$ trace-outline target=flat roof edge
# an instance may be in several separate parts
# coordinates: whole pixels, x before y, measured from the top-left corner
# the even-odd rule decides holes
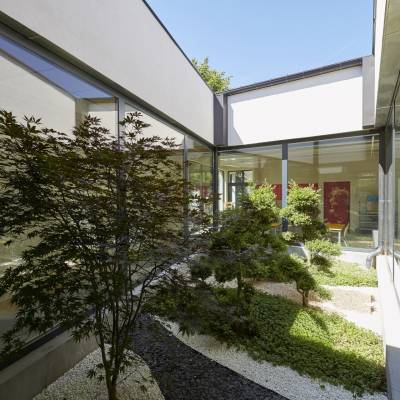
[[[276,85],[290,82],[323,74],[340,70],[354,67],[363,65],[362,64],[363,57],[357,58],[329,65],[292,74],[259,82],[252,84],[243,86],[225,91],[217,94],[229,95],[233,95],[264,88]]]

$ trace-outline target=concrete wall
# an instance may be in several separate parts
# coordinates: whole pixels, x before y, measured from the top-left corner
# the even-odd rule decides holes
[[[185,127],[208,141],[213,143],[213,94],[142,0],[71,0],[67,1],[41,0],[30,1],[20,0],[0,0],[0,11],[42,37],[65,52],[96,71]],[[43,43],[42,38],[32,37],[33,40]]]
[[[77,343],[72,338],[68,332],[61,334],[8,367],[0,371],[0,399],[9,400],[30,400],[47,386],[71,368],[88,354],[97,348],[97,344],[94,338]]]
[[[332,72],[233,95],[228,97],[228,145],[235,145],[314,136],[361,130],[363,125],[362,120],[362,66],[358,66]]]

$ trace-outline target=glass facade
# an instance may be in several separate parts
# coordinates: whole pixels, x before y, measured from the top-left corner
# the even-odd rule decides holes
[[[174,139],[177,148],[171,156],[174,160],[182,166],[182,173],[193,186],[194,195],[197,195],[205,199],[209,199],[212,193],[212,151],[210,147],[186,134],[180,132],[171,126],[148,114],[141,111],[133,106],[126,104],[125,109],[126,114],[139,111],[142,114],[141,119],[151,126],[144,128],[143,133],[147,136],[158,136],[162,138]],[[205,211],[212,215],[212,204],[207,203]]]
[[[332,139],[288,144],[287,175],[287,182],[282,182],[282,145],[222,151],[219,155],[219,209],[222,210],[240,205],[241,194],[250,190],[251,185],[259,185],[266,183],[273,185],[278,204],[282,205],[282,186],[293,180],[301,186],[309,185],[321,191],[322,198],[321,213],[333,241],[340,240],[343,246],[358,248],[373,248],[377,246],[379,193],[378,186],[379,135],[365,135],[348,138]]]
[[[0,109],[12,112],[20,122],[24,116],[32,116],[36,118],[41,118],[42,127],[51,128],[66,134],[71,134],[73,128],[83,120],[84,116],[88,114],[100,118],[102,125],[110,130],[111,135],[116,136],[118,131],[117,101],[114,97],[31,51],[0,35]],[[24,249],[33,244],[32,240],[17,240],[9,246],[3,246],[9,238],[3,236],[0,240],[0,275],[8,268],[16,266]],[[0,298],[0,336],[7,330],[12,327],[17,310],[10,302],[9,295],[5,295]],[[35,339],[35,335],[24,338],[28,341]]]
[[[189,181],[193,187],[194,194],[206,200],[209,200],[212,194],[212,165],[213,157],[212,152],[209,147],[192,138],[187,135],[185,139],[187,154],[188,178]],[[204,211],[211,215],[213,211],[213,206],[211,202],[206,202]]]
[[[300,185],[311,185],[321,191],[323,201],[321,207],[321,213],[333,240],[341,240],[343,245],[347,247],[364,248],[373,248],[377,246],[378,214],[379,195],[378,186],[379,140],[379,135],[369,135],[348,138],[332,139],[294,144],[289,144],[288,159],[288,179],[294,181]]]
[[[41,119],[43,127],[54,129],[70,135],[73,129],[88,114],[100,118],[102,126],[107,127],[113,136],[118,137],[118,99],[65,69],[5,36],[0,35],[0,109],[12,112],[21,122],[24,116],[33,116]],[[143,133],[149,136],[157,135],[162,138],[173,138],[177,146],[171,157],[182,166],[182,176],[186,176],[193,184],[195,193],[207,199],[212,195],[212,173],[213,151],[208,146],[155,117],[132,106],[119,99],[126,113],[138,111],[142,112],[142,120],[150,125]],[[8,268],[18,265],[23,250],[34,242],[30,240],[17,240],[10,246],[3,246],[9,238],[3,236],[0,240],[0,275]],[[0,298],[0,336],[13,325],[17,309],[11,304],[9,294]],[[213,209],[212,204],[207,204],[207,212],[211,214]],[[35,335],[26,338],[27,342],[34,340]]]
[[[109,129],[112,134],[117,135],[117,114],[116,99],[104,91],[96,87],[16,43],[0,35],[0,108],[12,112],[16,117],[22,119],[25,115],[41,118],[43,126],[67,133],[88,113],[101,119],[103,126]]]
[[[141,113],[140,119],[145,123],[149,124],[149,126],[143,129],[143,134],[148,137],[157,136],[163,139],[173,139],[176,145],[176,150],[174,150],[174,154],[171,154],[171,158],[182,166],[182,170],[183,172],[184,158],[184,147],[185,135],[168,125],[133,106],[126,104],[125,107],[125,113],[127,114],[137,112]]]
[[[394,215],[393,220],[394,224],[393,253],[393,257],[392,272],[394,285],[400,298],[400,90],[397,90],[397,94],[392,108],[392,119],[391,119],[393,130],[394,164],[393,172],[394,180],[393,190],[394,194],[394,210],[393,208]]]
[[[248,191],[251,185],[258,186],[267,183],[273,185],[278,204],[281,204],[282,198],[282,146],[280,145],[266,147],[248,148],[238,150],[221,152],[219,155],[219,211],[240,205],[240,198],[243,193]]]

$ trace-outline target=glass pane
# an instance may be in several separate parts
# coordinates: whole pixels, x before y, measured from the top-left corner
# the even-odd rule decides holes
[[[116,136],[118,131],[116,100],[107,93],[11,40],[0,35],[0,109],[12,112],[21,121],[24,116],[31,116],[42,119],[42,127],[54,129],[69,134],[75,126],[81,122],[86,114],[100,118],[103,126],[109,129],[112,135]],[[5,269],[17,265],[24,250],[35,242],[21,239],[9,246],[3,244],[10,238],[0,237],[0,274],[4,273]],[[10,304],[8,294],[0,299],[0,335],[13,325],[16,309]],[[0,191],[3,185],[0,181]]]
[[[395,203],[394,230],[394,251],[393,276],[394,284],[397,292],[400,296],[400,91],[398,91],[395,99],[394,110],[394,125],[395,137],[394,141],[395,153],[394,190]]]
[[[367,248],[375,247],[374,237],[377,241],[378,218],[378,178],[379,138],[376,134],[345,139],[335,139],[293,144],[289,144],[288,178],[300,185],[311,185],[321,191],[323,200],[321,207],[321,214],[331,234],[333,240],[341,240],[343,245],[348,247]]]
[[[188,177],[189,181],[194,187],[195,194],[207,200],[209,200],[212,194],[212,152],[208,146],[186,135],[186,143],[188,163]],[[213,211],[213,207],[211,201],[206,204],[204,211],[211,215]]]
[[[21,119],[25,116],[33,116],[37,118],[41,118],[43,127],[50,128],[66,133],[71,132],[72,128],[81,122],[84,115],[88,114],[100,118],[104,127],[108,128],[113,135],[117,134],[117,121],[116,100],[107,93],[36,54],[16,43],[0,35],[0,108],[12,112],[17,118]]]
[[[242,194],[248,191],[251,184],[260,185],[267,183],[273,185],[278,204],[280,205],[282,200],[281,169],[281,161],[282,149],[280,145],[267,147],[249,148],[232,151],[226,151],[219,154],[219,167],[220,181],[224,183],[219,185],[220,207],[220,211],[240,205],[240,198]]]
[[[137,112],[139,112],[143,115],[140,118],[142,121],[150,125],[150,126],[143,129],[143,134],[147,137],[157,136],[163,139],[174,139],[177,146],[176,150],[171,154],[171,158],[182,166],[182,171],[183,169],[184,140],[184,135],[175,129],[156,118],[149,115],[132,106],[127,104],[126,107],[126,114]]]

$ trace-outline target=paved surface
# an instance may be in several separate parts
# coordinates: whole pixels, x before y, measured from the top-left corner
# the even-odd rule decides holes
[[[197,352],[183,343],[158,323],[146,315],[140,318],[138,327],[132,335],[135,346],[135,352],[143,358],[150,368],[166,400],[287,400],[280,395],[253,382]]]

